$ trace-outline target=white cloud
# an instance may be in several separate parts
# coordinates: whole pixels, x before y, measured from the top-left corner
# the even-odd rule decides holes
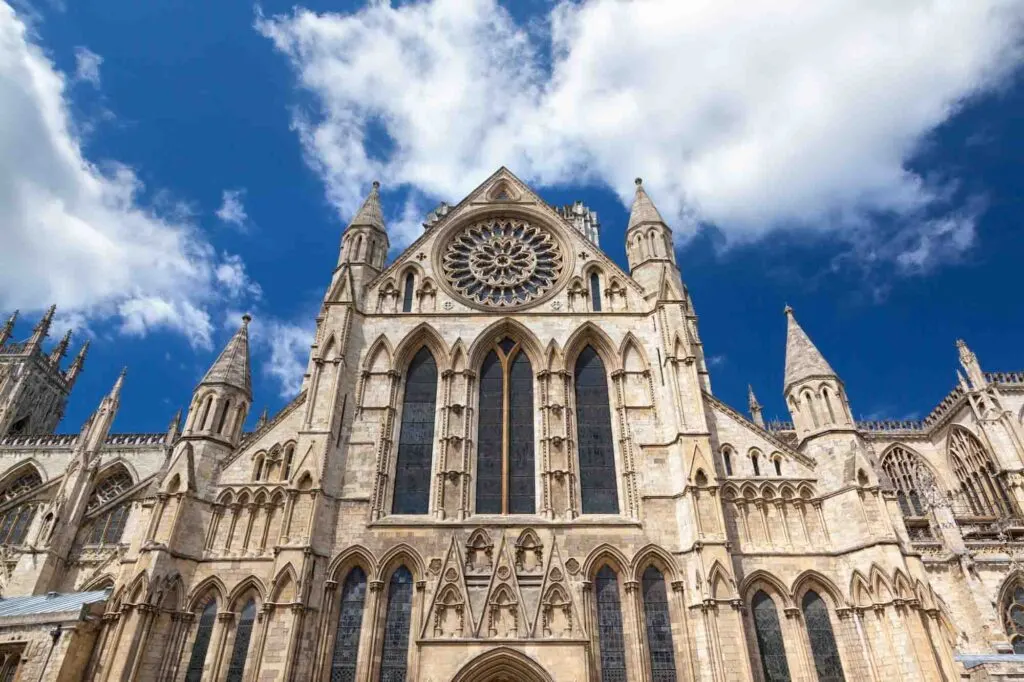
[[[249,329],[250,340],[254,353],[259,357],[254,362],[254,369],[271,378],[279,386],[281,398],[293,399],[300,391],[314,333],[314,325],[311,317],[309,323],[287,321],[269,314],[257,312],[253,316]],[[225,327],[233,333],[238,327],[238,321],[242,313],[238,311],[231,311],[226,315]]]
[[[0,0],[0,207],[0,230],[5,244],[0,251],[0,309],[38,309],[57,301],[62,313],[80,320],[115,319],[126,334],[142,334],[159,327],[181,332],[196,346],[209,347],[211,326],[208,309],[250,289],[240,259],[219,256],[179,203],[169,202],[157,193],[156,207],[142,204],[142,186],[132,169],[113,161],[95,162],[85,158],[66,100],[67,79],[47,58],[30,29],[8,4]]]
[[[971,246],[974,216],[959,217],[960,228],[947,228],[948,187],[915,173],[907,164],[926,136],[956,113],[967,99],[1000,86],[1021,62],[1023,0],[864,2],[860,0],[736,0],[560,1],[542,23],[522,27],[494,0],[435,0],[395,5],[374,2],[354,14],[317,14],[300,8],[291,15],[257,19],[256,27],[294,64],[301,87],[316,96],[317,108],[298,110],[294,123],[308,160],[325,181],[327,197],[347,219],[357,207],[371,178],[413,189],[413,196],[457,200],[502,163],[537,185],[606,184],[628,202],[638,173],[679,235],[691,234],[699,221],[716,224],[731,241],[756,239],[777,228],[833,232],[854,245],[876,240],[907,245],[906,251],[882,249],[907,269],[920,269]],[[395,245],[408,244],[412,230],[403,230]]]
[[[75,80],[87,82],[98,88],[100,85],[100,67],[103,61],[103,58],[86,47],[80,46],[75,48],[75,57],[76,63]]]
[[[222,191],[222,202],[215,214],[222,221],[240,228],[245,228],[248,218],[242,199],[245,193],[245,189],[230,189]]]

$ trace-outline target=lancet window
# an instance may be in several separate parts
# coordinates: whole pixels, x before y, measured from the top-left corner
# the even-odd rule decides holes
[[[920,467],[923,466],[916,456],[902,447],[897,445],[889,449],[882,459],[881,466],[895,488],[899,505],[903,516],[910,517],[917,517],[925,515],[926,511],[922,502],[921,491]]]
[[[184,682],[201,682],[204,667],[216,619],[217,611],[216,599],[211,598],[202,610]]]
[[[627,678],[624,646],[623,625],[618,581],[616,573],[606,564],[596,575],[595,585],[601,677],[601,682],[626,682]]]
[[[652,682],[675,682],[676,676],[671,620],[664,576],[655,566],[649,566],[642,575],[642,587],[644,614],[647,639],[647,649]]]
[[[0,513],[0,545],[19,545],[24,543],[28,531],[35,514],[35,504],[25,502],[9,508]],[[23,496],[42,485],[42,478],[36,469],[29,466],[29,470],[17,477],[0,492],[0,505]]]
[[[804,596],[802,602],[802,610],[817,674],[819,682],[845,682],[841,661],[830,619],[828,609],[821,597],[815,591],[808,591]]]
[[[360,567],[355,567],[349,573],[343,586],[330,673],[330,682],[353,682],[356,678],[356,668],[358,655],[367,580],[365,572]]]
[[[955,427],[950,430],[948,438],[948,448],[951,465],[960,484],[961,492],[975,515],[992,516],[1006,515],[1013,516],[1017,513],[1009,497],[1003,480],[997,476],[995,464],[988,452],[976,437],[965,429]]]
[[[384,631],[379,682],[406,682],[407,675],[409,640],[413,591],[412,574],[402,565],[393,574],[390,581]]]
[[[733,476],[732,465],[732,451],[729,447],[724,447],[721,452],[723,464],[726,476]]]
[[[590,292],[592,304],[592,310],[595,312],[600,312],[602,308],[601,292],[600,287],[600,279],[597,272],[592,272],[589,279],[590,287]]]
[[[435,360],[427,348],[423,347],[414,356],[407,371],[396,466],[393,512],[401,514],[425,514],[428,510],[430,488],[438,372]]]
[[[124,502],[100,514],[90,522],[88,535],[85,541],[89,544],[115,544],[120,542],[122,537],[128,516],[130,512],[130,502]]]
[[[618,501],[617,483],[607,377],[603,362],[592,346],[586,346],[577,357],[574,371],[578,451],[583,513],[619,513]]]
[[[412,312],[414,294],[415,280],[414,273],[410,270],[406,275],[404,284],[402,312]]]
[[[242,682],[246,664],[252,632],[256,615],[256,605],[255,600],[250,598],[243,608],[237,625],[234,644],[225,682]]]
[[[1012,590],[1008,590],[1002,605],[1004,627],[1014,653],[1018,655],[1024,655],[1024,585],[1018,580]]]
[[[759,591],[753,596],[752,607],[756,638],[765,682],[790,682],[791,679],[785,652],[785,648],[776,606],[771,598],[764,591]]]
[[[517,342],[505,337],[489,352],[481,365],[479,387],[476,496],[476,512],[483,513],[520,514],[535,512],[534,416],[533,393],[533,374],[530,361]]]

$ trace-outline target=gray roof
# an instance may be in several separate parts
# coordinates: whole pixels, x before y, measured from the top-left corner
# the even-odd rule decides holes
[[[18,596],[0,598],[0,618],[28,616],[79,611],[83,606],[107,600],[109,596],[109,590],[69,593],[52,593],[40,595]]]
[[[251,377],[249,357],[248,324],[251,318],[245,314],[242,325],[225,347],[202,380],[202,384],[212,383],[225,384],[242,389],[247,397],[251,397]]]
[[[380,183],[375,181],[369,194],[351,222],[348,227],[361,226],[371,226],[385,232],[385,225],[379,197],[379,187]]]
[[[637,188],[632,206],[627,230],[641,224],[650,223],[665,223],[652,201],[643,188],[641,179],[637,178],[636,183]]]
[[[818,376],[837,376],[834,371],[795,319],[792,308],[786,306],[786,314],[788,319],[785,370],[784,390],[788,390],[793,384],[808,378]]]

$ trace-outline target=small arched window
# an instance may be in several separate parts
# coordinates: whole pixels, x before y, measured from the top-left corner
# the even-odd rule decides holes
[[[808,410],[812,418],[814,429],[820,428],[820,424],[817,407],[813,395],[809,389],[802,393],[803,402],[807,405]]]
[[[385,627],[382,651],[380,677],[381,682],[388,682],[406,680],[407,675],[409,639],[411,624],[412,588],[412,576],[406,567],[401,566],[393,574],[390,581],[385,619]]]
[[[577,429],[577,440],[583,513],[618,513],[617,478],[614,458],[612,426],[607,379],[604,365],[594,348],[588,345],[581,352],[576,361],[574,373]]]
[[[412,311],[413,300],[414,296],[414,290],[415,280],[413,272],[409,271],[406,275],[404,284],[403,303],[402,311],[407,313]]]
[[[256,481],[260,481],[263,475],[264,457],[261,453],[255,458],[253,480]]]
[[[591,273],[590,278],[590,293],[592,304],[592,310],[599,313],[602,309],[602,305],[600,283],[600,279],[598,274],[596,271]]]
[[[845,682],[841,661],[830,619],[827,606],[818,594],[813,591],[808,591],[804,596],[802,602],[802,609],[805,623],[811,646],[812,653],[819,682]]]
[[[753,452],[750,457],[754,474],[754,476],[760,476],[759,455],[757,452]]]
[[[250,598],[243,608],[237,626],[232,654],[225,682],[242,682],[244,675],[251,637],[256,614],[256,604],[254,599]]]
[[[392,507],[394,514],[424,514],[428,512],[433,447],[437,382],[437,369],[435,361],[429,350],[424,346],[413,357],[406,376],[396,467],[394,497]]]
[[[838,423],[836,419],[836,415],[833,406],[829,389],[823,386],[821,390],[822,397],[831,423],[834,424]]]
[[[289,480],[293,463],[295,446],[291,444],[286,447],[284,454],[282,470],[282,480],[286,481]]]
[[[727,447],[722,449],[722,458],[726,476],[733,476],[732,465],[732,451]]]
[[[207,654],[212,636],[212,632],[216,621],[217,609],[216,599],[211,598],[203,609],[200,616],[196,634],[184,682],[201,682]]]
[[[752,607],[756,638],[760,656],[765,682],[790,682],[791,679],[785,652],[785,647],[777,611],[774,602],[764,591],[759,591],[753,596]]]
[[[1018,580],[1012,590],[1007,590],[1002,607],[1002,612],[1004,627],[1013,649],[1015,655],[1024,655],[1024,586]]]
[[[333,653],[330,678],[332,681],[355,680],[366,588],[366,573],[359,567],[355,567],[349,573],[343,585]]]
[[[615,572],[606,564],[597,574],[595,584],[598,630],[598,639],[602,682],[623,682],[627,680],[622,617],[618,581]]]
[[[226,424],[227,418],[230,412],[231,406],[231,400],[227,399],[221,411],[216,430],[217,433],[224,435],[224,431]]]
[[[646,630],[648,655],[652,682],[676,682],[676,673],[674,659],[674,649],[671,625],[671,619],[664,576],[656,567],[650,566],[643,572],[642,581],[643,606]]]
[[[780,458],[776,457],[773,461],[775,473],[776,476],[782,476],[782,470],[781,472],[782,465],[782,461]]]

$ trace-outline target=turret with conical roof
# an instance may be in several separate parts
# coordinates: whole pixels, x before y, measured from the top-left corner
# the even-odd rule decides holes
[[[367,266],[379,272],[383,267],[389,245],[379,194],[380,182],[374,181],[370,192],[344,232],[339,255],[339,267],[344,263]]]
[[[675,279],[679,281],[679,273],[676,264],[671,230],[665,222],[644,188],[640,177],[635,180],[636,188],[626,234],[627,257],[631,276],[649,292],[659,291],[659,287],[665,276],[665,271],[669,270]]]
[[[798,435],[802,440],[821,433],[853,429],[854,423],[843,385],[838,376],[796,320],[792,308],[786,305],[785,312],[787,319],[787,336],[784,387],[784,395]]]
[[[251,401],[251,375],[249,355],[248,326],[251,318],[248,314],[242,316],[242,324],[211,366],[196,389],[186,422],[184,435],[213,438],[232,446],[237,444]]]

